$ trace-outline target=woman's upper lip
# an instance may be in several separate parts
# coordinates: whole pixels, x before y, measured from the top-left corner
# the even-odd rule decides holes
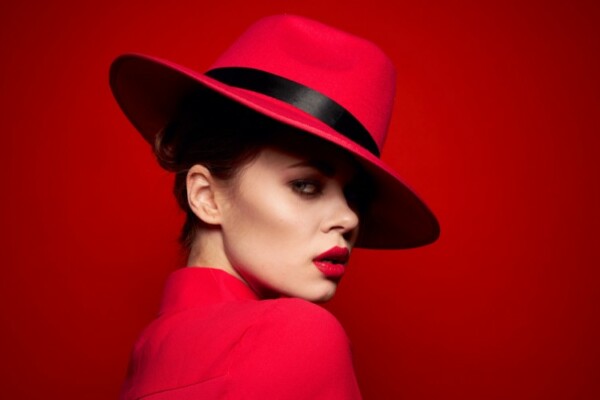
[[[315,257],[315,261],[331,261],[342,264],[346,264],[349,260],[350,252],[348,248],[336,246]]]

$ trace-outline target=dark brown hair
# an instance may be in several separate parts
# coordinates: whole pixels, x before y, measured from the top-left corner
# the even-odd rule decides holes
[[[257,155],[262,146],[272,142],[275,135],[293,129],[279,123],[222,96],[201,88],[186,97],[180,105],[175,116],[155,138],[154,152],[161,167],[176,174],[173,191],[179,206],[187,214],[180,236],[180,243],[189,250],[198,228],[203,224],[190,209],[187,198],[186,177],[189,170],[194,164],[203,164],[217,179],[228,180],[235,176],[240,167]]]

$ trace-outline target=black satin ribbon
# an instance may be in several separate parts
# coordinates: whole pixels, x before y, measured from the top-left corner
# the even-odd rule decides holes
[[[228,85],[260,93],[285,102],[313,116],[378,157],[380,153],[376,143],[363,125],[348,111],[338,103],[326,96],[310,88],[286,78],[257,69],[241,67],[225,67],[209,70],[206,75]]]

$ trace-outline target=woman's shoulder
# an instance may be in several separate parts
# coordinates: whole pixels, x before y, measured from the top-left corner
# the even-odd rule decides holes
[[[202,309],[190,309],[161,317],[150,326],[136,346],[127,385],[133,397],[149,393],[177,390],[187,386],[191,390],[199,384],[219,384],[224,379],[231,384],[228,390],[243,393],[264,394],[263,398],[355,398],[351,395],[337,396],[338,392],[358,393],[353,371],[349,342],[343,328],[332,314],[320,306],[301,299],[284,298],[271,300],[232,302]],[[299,395],[290,397],[291,392]]]
[[[263,398],[286,398],[303,399],[342,398],[351,399],[360,397],[355,379],[349,342],[341,325],[330,312],[318,305],[303,300],[283,299],[262,301],[263,312],[246,331],[232,354],[230,369],[232,376],[236,376],[236,385],[241,391],[264,394]]]
[[[331,343],[338,343],[342,346],[348,346],[348,339],[342,326],[332,314],[321,306],[299,298],[280,298],[270,300],[230,302],[204,307],[192,308],[161,316],[146,328],[137,343],[136,348],[147,347],[154,348],[168,346],[172,346],[186,353],[192,343],[194,348],[217,348],[229,342],[242,342],[250,336],[256,335],[254,345],[263,343],[271,345],[280,342],[288,346],[303,336],[300,345],[307,345],[309,340],[322,340],[326,338]]]
[[[261,314],[259,324],[273,324],[272,328],[275,332],[289,330],[296,332],[304,332],[317,331],[321,335],[336,335],[343,339],[347,339],[345,333],[341,325],[332,313],[321,306],[302,299],[294,298],[281,298],[281,299],[262,301],[264,310]]]
[[[315,360],[330,357],[334,360],[340,356],[349,354],[350,344],[344,329],[338,321],[330,312],[318,305],[304,300],[291,298],[261,301],[263,310],[248,328],[239,344],[239,351],[243,354],[245,345],[248,351],[253,354],[264,353],[259,357],[251,357],[247,359],[270,359],[274,357],[279,362],[286,357],[297,361],[298,357]]]
[[[279,298],[270,300],[229,302],[207,307],[193,308],[159,319],[159,325],[168,325],[170,329],[181,328],[188,332],[197,329],[204,331],[208,326],[217,327],[229,327],[236,330],[243,330],[250,329],[254,326],[265,328],[269,326],[274,333],[281,332],[287,329],[306,331],[317,329],[323,334],[336,334],[345,338],[344,330],[334,315],[321,306],[299,298]]]

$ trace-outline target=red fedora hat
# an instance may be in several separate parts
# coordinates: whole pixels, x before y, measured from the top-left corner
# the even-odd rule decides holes
[[[395,89],[395,70],[387,56],[371,42],[312,20],[292,15],[279,15],[261,19],[249,28],[215,63],[207,72],[201,73],[165,60],[137,54],[122,55],[113,62],[110,71],[110,83],[114,96],[125,114],[148,142],[154,143],[154,137],[172,118],[182,98],[200,86],[220,94],[257,112],[338,145],[353,154],[375,180],[373,202],[361,219],[360,235],[356,247],[371,248],[411,248],[431,243],[439,237],[439,225],[434,215],[419,197],[379,157],[388,129]]]

